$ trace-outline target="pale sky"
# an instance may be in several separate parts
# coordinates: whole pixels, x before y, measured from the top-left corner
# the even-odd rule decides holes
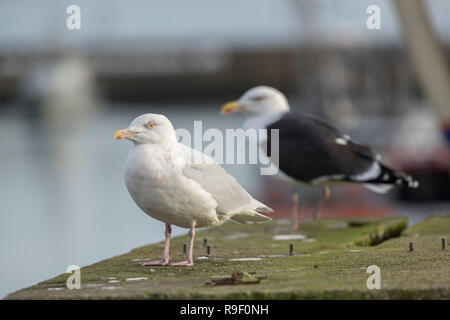
[[[178,41],[206,40],[244,45],[260,44],[269,46],[297,41],[304,41],[306,37],[320,42],[326,39],[338,42],[343,39],[368,43],[398,42],[400,34],[393,5],[390,0],[300,0],[296,6],[296,0],[229,0],[225,1],[203,0],[81,0],[2,0],[0,4],[0,43],[4,47],[13,44],[26,47],[38,47],[57,42],[77,46],[98,46],[109,41],[117,45],[124,41],[131,42],[135,39],[155,39],[169,42]],[[450,0],[428,0],[428,6],[433,23],[441,38],[450,41],[450,20],[447,15],[450,10]],[[69,31],[64,24],[68,16],[65,9],[71,4],[79,5],[81,9],[81,30]],[[366,8],[372,4],[380,5],[382,29],[371,31],[366,28]]]

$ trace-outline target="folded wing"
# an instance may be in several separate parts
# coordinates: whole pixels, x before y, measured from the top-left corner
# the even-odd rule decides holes
[[[206,191],[211,194],[218,205],[216,211],[221,214],[232,215],[231,219],[241,223],[261,222],[271,219],[258,212],[268,213],[273,212],[273,210],[257,200],[256,200],[238,183],[234,177],[229,174],[219,165],[209,159],[209,161],[198,163],[189,162],[183,169],[183,173],[186,177],[195,181]]]

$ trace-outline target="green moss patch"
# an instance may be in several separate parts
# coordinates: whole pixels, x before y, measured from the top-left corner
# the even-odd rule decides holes
[[[274,229],[287,221],[279,220],[264,224],[244,225],[229,223],[219,227],[202,230],[197,233],[194,254],[196,258],[194,267],[172,267],[168,266],[144,267],[137,264],[140,259],[159,259],[162,253],[163,243],[143,246],[128,253],[81,268],[81,290],[70,290],[64,287],[69,274],[64,274],[9,295],[7,299],[375,299],[409,298],[424,299],[450,298],[450,278],[449,274],[450,250],[440,251],[439,236],[432,231],[422,231],[424,236],[408,236],[407,230],[402,233],[407,236],[392,238],[401,234],[406,225],[406,218],[374,218],[357,221],[345,219],[321,220],[302,225],[294,235],[305,235],[304,239],[274,240]],[[257,276],[265,279],[255,284],[237,285],[210,285],[212,280],[230,276],[234,271]],[[380,290],[367,290],[367,267],[374,264],[381,268],[382,286]],[[185,260],[182,249],[188,238],[184,236],[171,240],[171,261]],[[207,257],[203,242],[204,237],[211,247],[211,254]],[[414,237],[415,251],[410,253],[407,246]],[[289,244],[294,244],[294,251],[289,255]],[[423,230],[434,229],[434,222]]]

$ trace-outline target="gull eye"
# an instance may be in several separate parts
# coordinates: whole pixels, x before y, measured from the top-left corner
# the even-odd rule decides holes
[[[263,95],[257,95],[259,96],[255,96],[251,98],[251,100],[256,101],[260,101],[265,99],[266,97]]]
[[[155,125],[156,127],[156,124],[152,122],[147,122],[149,123],[145,124],[145,127],[148,129],[152,129]]]

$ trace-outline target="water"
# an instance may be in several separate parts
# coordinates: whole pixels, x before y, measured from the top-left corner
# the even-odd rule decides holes
[[[113,141],[112,136],[115,130],[126,127],[135,116],[147,112],[164,113],[172,120],[176,129],[182,127],[192,131],[194,120],[203,120],[203,127],[229,128],[238,127],[243,120],[236,116],[222,117],[218,116],[220,103],[201,108],[193,105],[186,105],[181,108],[169,108],[165,106],[149,106],[136,109],[125,105],[116,107],[111,111],[105,111],[78,126],[65,126],[49,129],[39,124],[14,117],[0,117],[0,163],[2,182],[0,186],[0,257],[0,298],[14,291],[65,272],[68,265],[87,265],[149,243],[160,242],[163,238],[163,224],[143,214],[130,198],[123,181],[124,162],[131,145],[130,141]],[[232,174],[252,193],[258,193],[258,176],[256,167],[244,165],[225,165],[226,169]],[[174,236],[186,233],[185,229],[174,227]]]

